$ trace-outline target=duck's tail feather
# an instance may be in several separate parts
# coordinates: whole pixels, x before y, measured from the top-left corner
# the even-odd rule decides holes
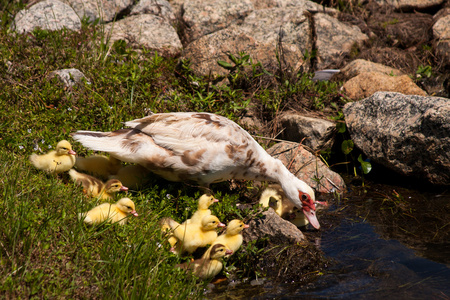
[[[113,154],[122,151],[122,146],[125,140],[131,135],[135,134],[137,130],[131,129],[121,129],[116,131],[110,132],[88,131],[78,131],[71,134],[74,139],[79,142],[84,146],[92,150],[98,151],[109,152]]]

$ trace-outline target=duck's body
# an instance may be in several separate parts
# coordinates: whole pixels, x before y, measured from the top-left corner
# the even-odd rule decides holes
[[[200,224],[202,220],[205,216],[211,215],[211,211],[209,208],[212,204],[219,201],[219,200],[213,197],[212,195],[204,194],[198,200],[198,208],[191,217],[191,218],[186,220],[185,223],[188,224],[193,223]]]
[[[122,225],[126,224],[129,215],[138,216],[137,212],[135,210],[135,204],[131,199],[127,198],[121,198],[116,204],[104,203],[92,209],[86,213],[81,213],[78,215],[80,220],[82,220],[88,224],[96,224],[101,223],[107,221],[113,223],[117,222]]]
[[[219,244],[223,245],[234,253],[239,249],[243,242],[243,237],[241,233],[244,229],[250,227],[242,221],[236,219],[229,222],[227,226],[226,231],[215,239],[211,246],[207,251],[208,252],[214,245]]]
[[[172,231],[172,236],[176,238],[176,247],[172,251],[181,254],[185,252],[192,253],[199,247],[204,247],[207,245],[212,243],[217,237],[216,227],[225,227],[225,224],[221,223],[216,216],[209,215],[203,218],[201,224],[192,223],[190,224],[180,224],[170,218],[165,218],[161,221],[163,229],[169,227]]]
[[[226,255],[231,255],[233,252],[221,244],[217,244],[208,248],[208,254],[206,253],[199,259],[190,262],[177,265],[177,267],[190,271],[201,279],[205,279],[212,278],[219,274],[223,267],[222,258]]]
[[[117,174],[109,176],[109,179],[117,179],[121,181],[124,185],[131,189],[138,189],[142,187],[146,179],[151,172],[143,166],[139,165],[128,165],[121,168],[117,171]]]
[[[121,167],[121,161],[113,157],[109,157],[104,155],[93,155],[86,157],[77,157],[75,164],[75,167],[79,170],[107,179],[108,177],[117,173]]]
[[[83,187],[83,191],[90,197],[96,197],[103,200],[109,199],[113,198],[114,194],[120,191],[126,191],[129,189],[116,179],[111,179],[104,183],[100,180],[92,176],[82,173],[78,172],[72,168],[69,172],[69,174],[73,181]]]
[[[76,152],[72,150],[71,144],[67,140],[62,140],[57,144],[56,149],[46,154],[40,155],[34,153],[29,157],[30,161],[36,168],[44,171],[50,173],[58,174],[70,170],[74,165],[76,160],[75,156]]]
[[[296,177],[283,165],[281,161],[270,156],[247,132],[234,122],[224,117],[209,113],[180,112],[154,114],[141,119],[125,122],[131,128],[108,132],[79,131],[73,134],[73,138],[92,150],[109,152],[120,160],[139,164],[170,181],[196,181],[201,185],[207,187],[212,183],[233,179],[272,181],[280,183],[289,200],[295,205],[303,210],[311,222],[316,228],[320,227],[315,215],[314,192],[307,184]]]

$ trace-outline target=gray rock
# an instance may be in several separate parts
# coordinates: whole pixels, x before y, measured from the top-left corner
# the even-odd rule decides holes
[[[276,46],[271,43],[259,43],[252,37],[241,30],[239,26],[232,25],[226,29],[204,36],[187,45],[182,54],[182,59],[190,59],[192,69],[196,74],[201,75],[223,76],[227,75],[229,71],[219,66],[216,62],[219,60],[231,62],[226,53],[231,53],[235,55],[242,51],[250,55],[254,63],[260,62],[265,66],[272,64],[276,64]],[[303,55],[294,44],[283,44],[283,49],[286,61],[290,64],[294,70],[298,69],[302,60]]]
[[[361,101],[345,104],[344,111],[347,127],[356,146],[362,150],[365,154],[376,162],[401,174],[425,179],[434,184],[445,185],[450,185],[450,100],[445,98],[414,96],[407,96],[399,93],[377,92],[372,96]]]
[[[86,77],[85,76],[82,72],[77,69],[72,68],[70,69],[64,69],[53,71],[49,74],[49,78],[56,77],[67,87],[72,87],[82,82],[82,79]]]
[[[314,16],[317,40],[316,44],[318,51],[318,57],[317,68],[325,68],[340,57],[349,54],[354,44],[360,44],[369,39],[367,35],[361,32],[361,30],[355,25],[351,26],[344,24],[333,17],[323,13],[319,13]]]
[[[131,9],[130,15],[152,14],[163,18],[169,22],[173,26],[175,26],[177,21],[176,17],[169,2],[165,0],[141,0]]]
[[[341,176],[331,170],[318,158],[303,148],[300,144],[291,142],[280,142],[268,149],[267,152],[274,157],[281,160],[283,163],[292,173],[305,182],[318,192],[328,193],[335,192],[335,191],[341,193],[345,191],[345,183]]]
[[[145,47],[149,49],[156,50],[161,56],[174,56],[179,54],[182,49],[182,44],[173,26],[172,26],[163,18],[150,14],[146,14],[142,15],[136,15],[125,18],[112,24],[113,23],[106,24],[104,30],[106,34],[108,34],[110,43],[120,39],[139,47]]]
[[[47,30],[59,30],[63,28],[70,30],[81,30],[81,23],[80,19],[72,8],[66,4],[56,0],[46,0],[48,1],[43,1],[36,4],[27,9],[22,10],[17,13],[14,19],[14,28],[17,33],[25,33],[30,32],[39,27],[39,28]]]
[[[450,65],[450,14],[443,17],[439,18],[433,26],[433,35],[436,40],[435,45],[437,54],[442,57],[443,61],[446,65]]]
[[[248,222],[249,228],[244,230],[242,233],[245,242],[256,240],[263,238],[269,238],[271,242],[282,244],[294,244],[305,239],[303,233],[292,223],[283,219],[270,207],[268,210],[262,213],[262,217],[257,217],[252,219]]]
[[[337,16],[338,11],[332,8],[325,7],[316,3],[312,1],[304,0],[252,0],[255,9],[259,10],[262,9],[280,7],[282,8],[289,7],[292,9],[295,9],[299,7],[307,7],[308,10],[313,11],[326,12],[333,15]]]
[[[287,113],[280,118],[281,127],[284,129],[281,135],[282,139],[295,142],[300,142],[303,140],[302,144],[309,148],[314,152],[323,149],[332,147],[333,141],[333,137],[336,131],[336,124],[330,121],[322,119],[303,116],[297,113]]]
[[[80,18],[86,17],[90,22],[92,22],[98,19],[104,22],[110,22],[114,20],[117,15],[125,12],[130,9],[133,3],[133,0],[68,0],[62,0],[66,3],[72,7],[76,12]]]
[[[240,23],[254,8],[250,0],[212,0],[208,1],[198,0],[191,0],[185,2],[183,7],[184,11],[182,18],[187,28],[184,31],[185,37],[188,42],[191,42],[203,36],[220,30],[226,28],[232,24]]]
[[[375,0],[378,4],[383,5],[388,5],[393,7],[398,10],[404,11],[408,11],[419,10],[425,9],[438,6],[442,4],[445,0]]]

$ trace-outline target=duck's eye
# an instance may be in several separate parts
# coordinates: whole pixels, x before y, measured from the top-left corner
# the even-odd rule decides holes
[[[302,194],[301,198],[303,202],[304,201],[307,201],[308,200],[308,196],[306,194]]]

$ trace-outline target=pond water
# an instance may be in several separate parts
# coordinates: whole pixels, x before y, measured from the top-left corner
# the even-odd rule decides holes
[[[268,280],[257,284],[240,284],[233,286],[228,282],[216,285],[205,297],[211,299],[450,299],[450,242],[447,237],[450,230],[450,196],[446,191],[442,194],[430,194],[387,186],[377,186],[362,196],[354,195],[344,200],[337,201],[321,214],[321,222],[325,225],[319,232],[311,231],[306,233],[332,262],[319,279],[312,283],[300,285],[295,283],[274,284]],[[423,205],[423,201],[427,201],[427,205]]]

